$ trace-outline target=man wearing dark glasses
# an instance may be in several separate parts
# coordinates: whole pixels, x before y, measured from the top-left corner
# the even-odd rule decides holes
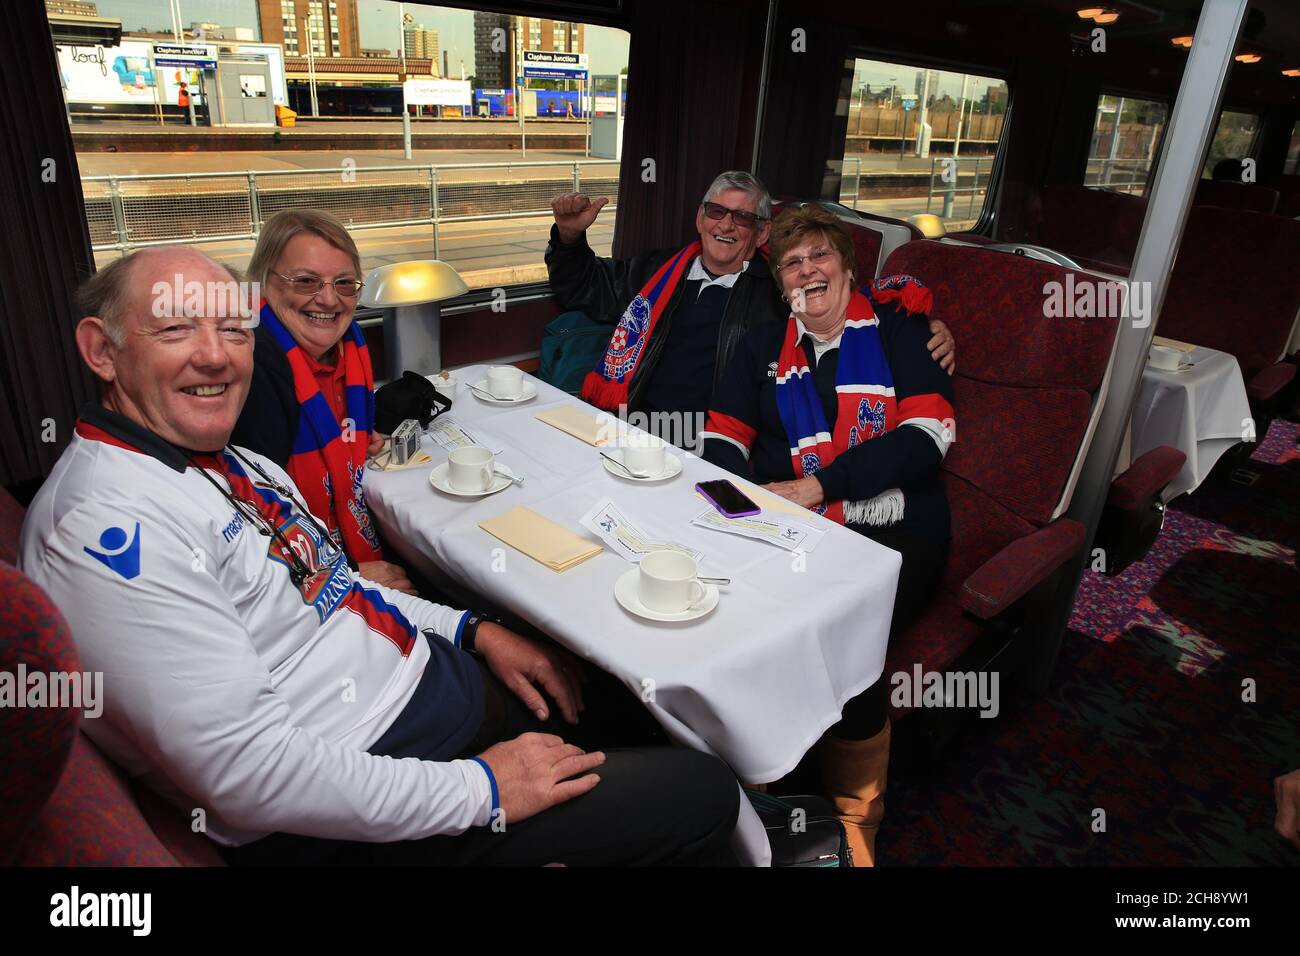
[[[694,218],[699,239],[682,249],[656,250],[622,261],[597,257],[586,241],[586,232],[609,200],[575,193],[560,194],[552,202],[555,221],[545,259],[553,291],[563,311],[579,310],[596,322],[616,325],[605,354],[583,383],[582,398],[611,412],[640,413],[653,432],[681,447],[694,448],[718,380],[725,369],[742,334],[759,323],[786,318],[789,312],[759,251],[769,237],[772,214],[771,197],[761,181],[745,170],[720,173],[707,190]],[[932,322],[931,355],[949,368],[953,339],[943,323]]]

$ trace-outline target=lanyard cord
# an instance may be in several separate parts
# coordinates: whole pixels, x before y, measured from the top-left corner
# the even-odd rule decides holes
[[[291,561],[290,577],[295,587],[299,587],[313,574],[290,545],[279,527],[265,519],[255,504],[235,495],[216,481],[210,473],[191,459],[190,463],[232,504],[240,515],[253,524],[264,536],[273,537],[280,543],[283,552]],[[245,458],[232,448],[231,450],[242,462],[251,467],[277,492],[288,496],[301,513],[310,521],[318,533],[324,534],[325,540],[332,540],[327,532],[319,526],[288,488],[270,478],[265,471]]]
[[[358,567],[339,541],[337,541],[327,528],[318,523],[308,508],[295,496],[291,487],[280,482],[273,478],[257,463],[249,460],[235,446],[229,446],[230,452],[244,464],[255,471],[269,486],[279,494],[290,499],[298,510],[324,539],[333,542],[338,550],[343,553],[350,568],[354,571],[359,571]]]

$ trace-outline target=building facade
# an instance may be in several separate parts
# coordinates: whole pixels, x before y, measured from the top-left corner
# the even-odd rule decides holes
[[[523,49],[562,52],[585,52],[585,27],[582,23],[492,13],[474,12],[476,74],[479,86],[483,88],[514,87],[516,77],[520,74]]]
[[[287,56],[348,57],[361,57],[357,0],[258,0],[258,13],[263,43],[281,43]]]

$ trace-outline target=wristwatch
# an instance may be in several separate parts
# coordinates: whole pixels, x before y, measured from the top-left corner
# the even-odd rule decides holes
[[[480,612],[472,611],[461,628],[459,645],[462,650],[471,653],[476,653],[476,640],[479,627],[484,623],[501,623],[494,618]]]

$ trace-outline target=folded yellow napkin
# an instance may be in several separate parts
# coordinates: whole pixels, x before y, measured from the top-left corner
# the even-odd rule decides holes
[[[1165,347],[1172,348],[1184,353],[1189,353],[1195,350],[1195,345],[1157,335],[1153,337],[1152,344]]]
[[[603,422],[591,414],[571,405],[566,405],[537,413],[535,417],[539,420],[559,429],[593,446],[605,445],[616,433],[612,420]]]
[[[504,514],[480,523],[482,529],[507,544],[558,572],[563,572],[603,551],[603,547],[585,538],[523,506],[518,506]]]
[[[786,514],[796,517],[807,517],[809,513],[808,509],[803,508],[775,494],[758,487],[746,487],[739,489],[764,511],[772,511]],[[697,491],[695,495],[708,504],[708,500]]]

